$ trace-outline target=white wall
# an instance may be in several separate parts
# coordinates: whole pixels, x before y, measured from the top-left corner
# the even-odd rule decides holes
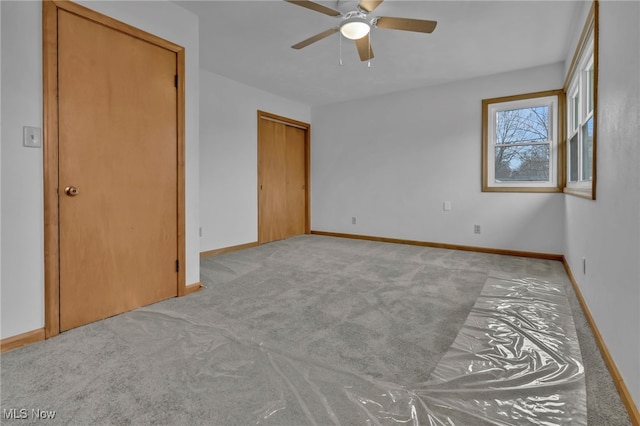
[[[42,149],[22,148],[22,125],[42,127],[42,62],[41,3],[37,1],[2,2],[2,75],[2,120],[1,197],[2,257],[1,284],[2,308],[0,337],[4,338],[43,327],[44,323],[43,188]],[[82,2],[89,7],[183,46],[186,50],[186,222],[187,284],[199,282],[198,200],[199,80],[198,17],[170,2],[115,2]]]
[[[12,2],[2,1],[2,53],[2,125],[1,204],[2,238],[1,305],[2,305],[0,334],[2,338],[44,327],[43,183],[42,149],[22,147],[22,126],[32,126],[42,128],[42,95],[41,2]]]
[[[507,193],[481,193],[481,99],[560,88],[563,80],[563,63],[537,68],[344,103],[312,108],[312,229],[316,230],[496,248],[560,254],[563,248],[563,194]],[[443,201],[451,201],[452,211],[443,211]],[[481,224],[482,234],[473,234],[473,224]],[[350,224],[354,215],[357,219],[357,225]]]
[[[580,9],[573,18],[572,27],[572,34],[567,44],[568,53],[565,59],[564,74],[565,78],[568,73],[572,62],[575,50],[583,31],[585,23],[592,8],[592,1],[584,1]]]
[[[200,245],[201,251],[233,246],[257,241],[257,111],[261,110],[305,122],[310,122],[310,107],[236,82],[201,69],[200,76],[200,109],[201,113],[200,132],[200,219],[203,232]]]
[[[600,2],[600,36],[598,98],[597,173],[596,202],[567,195],[565,223],[566,243],[565,254],[603,338],[635,401],[636,406],[640,406],[640,149],[640,2]],[[582,257],[587,258],[587,273],[582,272]]]
[[[2,142],[1,144],[2,136],[2,81],[2,54],[0,54],[0,191],[2,187],[2,160],[1,162],[2,156],[1,154],[2,150]],[[2,317],[2,305],[1,301],[2,297],[2,287],[1,283],[2,271],[2,245],[0,242],[0,320]],[[1,29],[2,23],[2,2],[0,2],[0,53],[2,51],[2,39],[1,35],[2,33]],[[0,237],[2,234],[2,198],[0,195]]]

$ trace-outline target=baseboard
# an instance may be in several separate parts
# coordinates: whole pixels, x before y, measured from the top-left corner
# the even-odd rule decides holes
[[[430,242],[422,241],[400,239],[362,235],[352,234],[317,231],[313,230],[309,233],[317,235],[373,241],[390,243],[411,245],[446,249],[468,251],[523,257],[544,259],[558,261],[562,261],[564,257],[560,254],[556,254],[500,249],[481,247]]]
[[[202,285],[200,282],[197,282],[186,286],[184,296],[197,292],[201,290],[203,286]]]
[[[573,273],[564,255],[562,261],[575,293],[591,329],[602,356],[614,383],[620,395],[622,401],[629,415],[630,420],[634,426],[640,426],[640,414],[630,393],[601,335],[594,319],[592,316]]]
[[[259,245],[258,241],[234,246],[221,248],[213,250],[205,251],[200,253],[200,259],[213,256],[221,254],[245,249],[258,246]]]
[[[0,340],[0,353],[2,353],[28,345],[34,343],[45,340],[45,329],[41,328]],[[198,282],[186,286],[185,292],[185,296],[196,292],[202,290],[202,284]]]
[[[34,343],[45,340],[45,329],[41,328],[17,335],[0,340],[0,353],[2,353],[28,345]]]

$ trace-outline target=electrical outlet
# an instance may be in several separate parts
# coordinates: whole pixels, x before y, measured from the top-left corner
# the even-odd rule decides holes
[[[199,227],[199,236],[202,237],[203,235],[203,228],[201,227]]]
[[[352,224],[355,225],[356,223],[356,217],[352,217]]]
[[[481,226],[477,224],[475,225],[474,226],[474,233],[479,234],[481,233]]]
[[[446,211],[450,211],[451,209],[451,202],[449,201],[444,201],[443,204],[443,210]]]

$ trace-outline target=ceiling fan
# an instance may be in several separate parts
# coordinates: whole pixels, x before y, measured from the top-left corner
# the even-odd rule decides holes
[[[374,57],[371,46],[369,33],[373,27],[427,33],[433,32],[437,25],[437,21],[423,20],[410,18],[390,17],[377,17],[369,18],[368,14],[373,12],[384,0],[361,0],[355,10],[344,13],[326,6],[307,0],[284,0],[286,1],[330,16],[342,18],[342,22],[337,27],[331,28],[291,46],[294,49],[301,49],[340,31],[344,37],[354,40],[361,60],[366,61]]]

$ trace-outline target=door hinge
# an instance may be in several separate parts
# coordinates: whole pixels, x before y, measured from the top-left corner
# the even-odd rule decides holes
[[[178,77],[177,73],[174,77],[174,83],[176,88],[178,88]]]
[[[175,262],[176,272],[179,272],[180,268],[179,260],[176,260]]]

